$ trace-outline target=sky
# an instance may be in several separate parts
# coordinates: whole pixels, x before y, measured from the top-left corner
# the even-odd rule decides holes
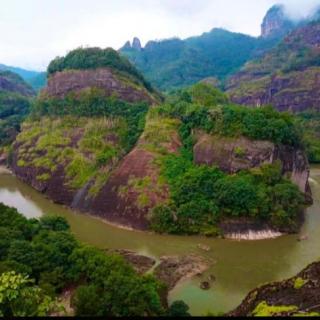
[[[80,46],[88,46],[111,47],[118,49],[127,41],[136,36],[140,38],[143,45],[150,40],[162,39],[174,37],[185,38],[209,31],[215,27],[221,27],[233,31],[258,36],[260,32],[260,26],[263,18],[268,9],[280,0],[54,0],[0,0],[0,63],[39,71],[45,70],[49,62],[57,56],[65,55],[69,51]],[[286,6],[288,13],[293,17],[298,18],[308,15],[316,5],[320,4],[320,0],[281,0]]]

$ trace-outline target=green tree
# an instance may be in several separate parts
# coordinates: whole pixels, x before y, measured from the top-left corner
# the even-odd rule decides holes
[[[18,317],[41,316],[47,316],[57,307],[50,297],[44,295],[41,289],[34,285],[32,280],[30,280],[27,276],[23,276],[14,272],[0,274],[0,316],[7,317]]]
[[[189,317],[191,316],[189,312],[189,306],[183,301],[174,301],[169,308],[169,310],[168,315],[171,317]]]

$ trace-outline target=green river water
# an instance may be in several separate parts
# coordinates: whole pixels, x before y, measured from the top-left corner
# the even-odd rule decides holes
[[[204,256],[212,262],[213,266],[202,276],[205,280],[211,273],[216,277],[216,281],[210,290],[204,291],[199,288],[201,278],[197,277],[179,284],[170,294],[170,300],[181,299],[188,303],[193,315],[204,315],[208,312],[226,312],[237,306],[250,290],[264,283],[279,280],[293,276],[300,271],[310,263],[320,258],[320,167],[312,167],[310,181],[314,198],[314,205],[307,210],[305,223],[300,233],[308,236],[308,240],[301,242],[297,241],[299,235],[285,236],[273,240],[251,241],[233,241],[200,237],[187,237],[165,236],[119,229],[89,216],[77,213],[53,203],[27,185],[21,182],[13,175],[0,168],[0,202],[16,208],[27,217],[37,217],[47,214],[58,214],[67,218],[76,237],[82,241],[103,248],[128,249],[157,258],[164,255],[185,255],[193,253]],[[208,253],[198,248],[199,244],[208,246],[212,249]]]

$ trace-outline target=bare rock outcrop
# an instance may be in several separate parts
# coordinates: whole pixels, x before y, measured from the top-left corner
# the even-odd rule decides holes
[[[267,312],[269,316],[289,316],[298,315],[302,316],[307,314],[316,316],[316,313],[320,314],[320,263],[317,262],[310,265],[296,276],[288,280],[268,284],[256,289],[249,293],[247,297],[243,301],[240,306],[228,314],[228,316],[237,317],[242,317],[251,316],[260,310],[256,308],[260,305],[261,309],[264,309],[264,313]],[[284,305],[290,308],[283,308]]]
[[[288,18],[287,17],[285,13],[284,6],[282,5],[276,5],[269,9],[269,10],[263,20],[263,22],[261,26],[261,37],[266,38],[271,37],[282,36],[289,32],[294,26],[294,23]]]
[[[158,102],[142,85],[138,85],[122,77],[117,75],[110,68],[97,68],[99,69],[77,70],[70,70],[56,73],[49,77],[47,87],[42,91],[42,95],[52,97],[63,98],[71,92],[76,93],[89,88],[98,88],[104,90],[107,96],[115,95],[122,100],[134,103],[135,102],[145,101],[151,104]]]
[[[225,172],[230,173],[235,173],[241,170],[258,167],[263,164],[274,163],[280,160],[282,165],[282,169],[283,175],[289,176],[292,180],[306,196],[309,201],[311,197],[311,192],[308,180],[310,171],[308,160],[303,151],[290,146],[278,145],[268,141],[264,141],[250,140],[244,137],[234,138],[230,138],[198,133],[197,136],[197,142],[194,147],[194,159],[197,164],[216,165]]]
[[[154,267],[156,263],[156,260],[150,257],[138,254],[137,253],[130,250],[118,249],[120,250],[114,250],[114,252],[121,255],[128,263],[132,265],[136,272],[140,274],[144,274]]]
[[[173,256],[165,257],[161,257],[161,262],[156,268],[154,272],[155,276],[160,280],[166,284],[169,291],[173,289],[179,282],[185,280],[194,276],[198,274],[201,274],[209,268],[208,264],[203,258],[193,255],[188,256],[180,257]]]

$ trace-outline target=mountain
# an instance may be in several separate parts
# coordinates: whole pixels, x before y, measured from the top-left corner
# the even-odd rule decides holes
[[[261,37],[265,38],[272,37],[283,37],[295,28],[296,23],[288,17],[285,12],[285,7],[282,5],[276,5],[269,9],[266,15],[263,20],[261,27]]]
[[[259,106],[265,104],[271,104],[281,111],[289,110],[295,112],[300,112],[310,108],[316,109],[320,111],[319,105],[320,95],[319,85],[320,73],[320,53],[319,49],[320,43],[320,21],[314,21],[296,29],[290,34],[275,48],[266,54],[262,58],[250,62],[245,65],[240,72],[230,78],[227,85],[227,91],[233,101],[237,103],[254,106]]]
[[[0,70],[5,71],[10,71],[19,75],[28,83],[32,86],[34,90],[38,91],[45,86],[46,76],[44,72],[31,71],[16,67],[9,66],[3,65],[5,64],[0,64]]]
[[[18,177],[56,202],[99,217],[117,225],[140,230],[153,230],[160,233],[218,235],[230,237],[237,232],[244,237],[250,230],[269,235],[296,232],[300,225],[298,218],[302,207],[310,198],[308,161],[301,148],[301,142],[292,117],[278,112],[270,108],[254,109],[230,105],[228,98],[217,89],[205,83],[201,83],[172,95],[165,101],[128,60],[111,49],[86,48],[73,50],[65,56],[53,60],[48,67],[48,83],[36,99],[32,113],[24,125],[13,146],[11,168]]]
[[[179,87],[190,85],[208,77],[215,77],[222,80],[239,69],[246,62],[255,56],[260,54],[274,45],[277,39],[260,39],[237,33],[230,32],[223,29],[214,29],[209,32],[197,37],[193,37],[183,40],[176,38],[159,41],[149,41],[144,48],[141,48],[140,41],[136,38],[132,46],[128,41],[119,51],[128,58],[145,76],[153,85],[162,90],[168,90]]]
[[[0,71],[0,92],[16,93],[26,97],[34,95],[34,92],[30,85],[27,84],[19,75],[9,71]]]
[[[32,88],[17,74],[7,71],[0,71],[0,146],[8,144],[13,141],[20,129],[20,124],[29,111],[31,97],[35,94]]]
[[[149,106],[160,102],[162,98],[129,62],[112,49],[87,48],[73,50],[64,57],[55,58],[48,67],[48,83],[38,96],[31,116],[23,125],[23,129],[14,146],[13,169],[21,179],[47,195],[56,202],[65,204],[77,209],[93,213],[118,223],[124,223],[126,212],[121,208],[104,202],[115,201],[115,185],[123,183],[129,178],[128,170],[132,167],[140,168],[144,158],[138,158],[136,162],[129,162],[126,169],[120,170],[120,178],[114,173],[115,169],[123,159],[134,147],[142,133]],[[136,228],[142,221],[132,218],[132,223]],[[30,144],[34,147],[29,149]],[[106,211],[107,206],[111,209]]]
[[[134,37],[133,44],[128,40],[119,51],[124,55],[136,66],[153,85],[161,90],[165,91],[190,85],[198,82],[205,78],[217,78],[221,83],[222,89],[227,78],[235,73],[249,61],[260,57],[273,48],[287,35],[292,31],[318,18],[320,10],[309,17],[298,20],[294,20],[288,16],[283,5],[275,5],[269,9],[264,18],[261,27],[261,37],[251,37],[247,35],[231,32],[223,29],[215,28],[210,31],[199,36],[191,37],[184,40],[177,38],[168,39],[159,41],[149,41],[143,48],[139,39]]]

